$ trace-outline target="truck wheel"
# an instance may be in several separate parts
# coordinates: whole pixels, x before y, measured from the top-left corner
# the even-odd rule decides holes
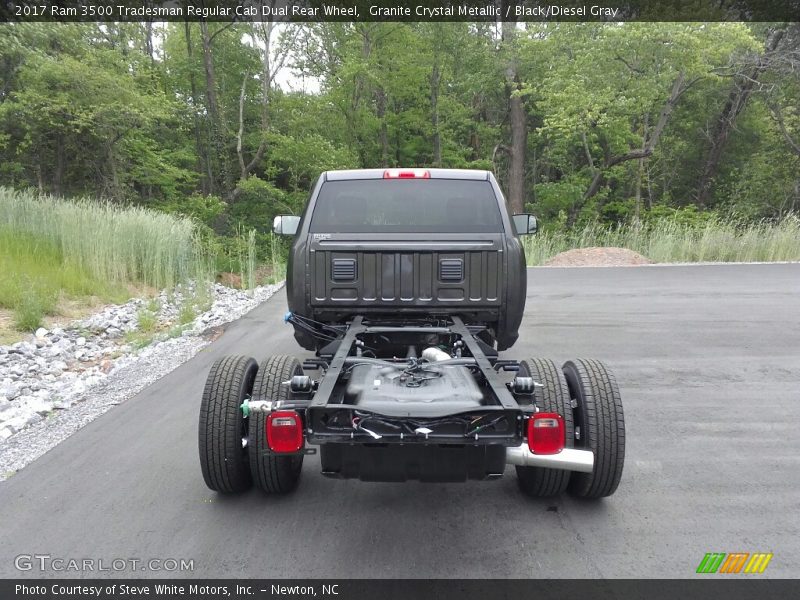
[[[534,402],[544,412],[556,412],[564,417],[566,438],[565,443],[566,447],[572,447],[573,433],[573,423],[569,392],[563,373],[552,360],[532,358],[520,363],[519,376],[529,376],[544,387],[536,387],[534,391]],[[520,488],[525,494],[535,497],[545,497],[558,495],[566,491],[572,473],[566,470],[537,467],[516,466],[517,477]]]
[[[576,434],[575,447],[594,451],[594,470],[590,473],[573,473],[568,491],[575,496],[592,499],[610,496],[617,488],[622,474],[625,450],[625,429],[622,402],[615,378],[603,363],[595,360],[578,359],[566,362],[563,368],[572,400],[576,406],[574,410],[574,419]]]
[[[283,456],[264,453],[269,450],[265,428],[268,413],[258,412],[252,414],[249,419],[250,461],[250,469],[255,485],[265,492],[281,494],[292,491],[297,485],[301,472],[304,454]],[[253,396],[254,400],[283,401],[290,399],[291,393],[288,385],[280,385],[296,375],[303,375],[301,362],[293,356],[277,355],[265,359],[261,364],[255,381]]]
[[[254,359],[246,356],[227,356],[217,360],[212,366],[207,378],[202,398],[199,422],[199,453],[202,472],[206,485],[212,490],[224,493],[233,493],[248,490],[252,484],[248,462],[246,443],[247,437],[247,421],[244,417],[240,406],[252,389],[258,366]]]

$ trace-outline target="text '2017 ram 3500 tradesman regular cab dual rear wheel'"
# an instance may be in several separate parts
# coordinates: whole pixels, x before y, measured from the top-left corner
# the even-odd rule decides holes
[[[517,342],[527,289],[525,258],[519,236],[536,232],[533,215],[510,215],[496,180],[490,172],[440,169],[374,169],[324,172],[317,181],[302,216],[282,215],[275,218],[275,233],[294,236],[286,282],[289,311],[284,320],[293,326],[297,342],[316,356],[303,361],[287,356],[266,357],[258,367],[250,357],[224,357],[212,367],[202,400],[199,428],[199,452],[205,483],[218,492],[240,492],[254,483],[267,493],[286,493],[297,487],[304,455],[319,451],[323,475],[372,481],[407,481],[449,482],[502,477],[508,464],[515,465],[521,491],[533,496],[551,496],[567,491],[581,497],[598,498],[615,493],[624,463],[624,420],[618,388],[608,368],[596,360],[571,360],[560,369],[548,359],[531,358],[520,361],[498,356]]]

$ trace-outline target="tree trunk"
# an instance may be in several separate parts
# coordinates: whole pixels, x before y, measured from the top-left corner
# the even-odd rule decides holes
[[[190,24],[187,20],[185,23],[185,36],[188,62],[189,64],[189,75],[191,95],[193,119],[193,126],[197,158],[196,168],[198,172],[205,175],[201,178],[201,189],[204,194],[214,194],[213,181],[213,175],[210,163],[207,158],[206,150],[202,142],[198,109],[198,99],[196,78],[195,77],[193,47],[191,37],[191,28]]]
[[[716,122],[710,138],[710,144],[706,154],[706,159],[698,183],[695,201],[698,207],[704,208],[710,198],[722,155],[731,132],[734,128],[737,117],[744,109],[761,75],[767,68],[769,61],[769,55],[775,51],[785,32],[783,29],[771,29],[767,36],[764,54],[756,60],[754,64],[747,69],[745,73],[740,73],[734,76],[733,84],[722,110]]]
[[[770,108],[782,134],[792,152],[800,156],[800,140],[795,140],[786,127],[782,110],[777,104],[772,104]]]
[[[243,174],[243,179],[246,172],[246,167],[244,159],[242,139],[243,139],[244,127],[244,104],[248,74],[249,73],[245,72],[242,83],[239,100],[239,126],[236,137],[237,141],[237,154],[241,173]]]
[[[479,159],[481,155],[481,141],[478,130],[478,124],[487,121],[487,113],[480,94],[474,93],[472,99],[472,116],[468,145],[471,149],[470,156],[470,160],[474,161]]]
[[[216,93],[216,79],[212,53],[211,40],[206,21],[201,21],[200,24],[206,85],[206,102],[210,124],[212,146],[218,162],[218,173],[216,179],[216,187],[220,190],[231,191],[233,186],[231,181],[226,146],[224,138],[225,128]]]
[[[53,178],[53,191],[55,195],[59,196],[63,194],[63,177],[65,170],[65,162],[66,164],[64,141],[63,135],[59,134],[56,137],[56,157]]]
[[[381,167],[388,167],[389,148],[388,131],[386,120],[386,109],[387,99],[385,90],[381,87],[375,90],[376,108],[376,115],[380,123],[379,134],[379,142],[381,150]]]
[[[350,141],[359,157],[360,167],[372,166],[362,134],[358,116],[361,103],[363,97],[369,97],[366,87],[365,77],[358,72],[353,78],[353,90],[350,100],[350,104],[346,116]],[[357,31],[362,36],[361,53],[362,60],[367,63],[372,51],[372,23],[357,23]]]
[[[640,219],[642,194],[642,185],[645,167],[645,159],[643,155],[638,161],[637,172],[635,184],[635,219],[638,223]],[[646,142],[648,134],[648,127],[649,115],[645,114],[642,125],[642,150],[646,150]]]
[[[156,66],[154,54],[153,33],[153,23],[150,21],[145,21],[145,48],[146,52],[150,59],[151,67],[154,72]]]
[[[506,62],[506,91],[508,99],[511,141],[509,147],[508,194],[508,203],[513,214],[524,212],[525,198],[525,156],[527,145],[527,117],[522,97],[518,93],[521,88],[518,72],[517,53],[515,46],[516,28],[516,22],[503,22],[502,29],[502,37],[503,45],[507,53]]]
[[[431,122],[433,134],[432,138],[433,154],[433,165],[440,168],[442,164],[441,145],[441,136],[439,128],[439,108],[438,104],[441,78],[441,72],[439,62],[440,58],[437,50],[434,53],[434,61],[430,81]]]

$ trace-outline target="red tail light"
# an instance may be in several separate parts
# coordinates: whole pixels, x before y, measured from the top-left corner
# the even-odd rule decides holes
[[[280,453],[287,453],[296,452],[302,448],[303,444],[303,432],[302,421],[298,413],[290,410],[273,412],[268,415],[266,425],[266,434],[269,447],[273,452]]]
[[[528,420],[528,446],[532,453],[542,455],[559,453],[564,448],[565,442],[565,427],[563,417],[556,413],[536,413]]]
[[[430,178],[430,171],[423,169],[412,169],[408,170],[396,169],[388,169],[384,171],[383,178],[386,179],[426,179]]]

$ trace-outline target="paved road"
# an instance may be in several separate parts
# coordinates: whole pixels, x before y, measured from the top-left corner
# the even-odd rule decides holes
[[[197,408],[206,371],[219,355],[236,352],[256,355],[297,352],[288,327],[281,322],[286,297],[281,293],[234,324],[208,349],[128,402],[107,413],[0,486],[0,577],[20,576],[13,566],[14,555],[39,553],[68,558],[194,558],[195,576],[292,577],[690,577],[705,552],[769,551],[775,554],[765,576],[797,577],[800,554],[800,265],[763,265],[531,270],[525,326],[513,356],[548,355],[560,362],[577,355],[604,358],[618,375],[626,413],[629,451],[619,492],[605,501],[531,500],[518,493],[512,467],[501,481],[443,485],[375,484],[323,479],[316,456],[307,458],[300,490],[290,497],[268,498],[255,491],[233,498],[218,496],[204,488],[196,452]]]

